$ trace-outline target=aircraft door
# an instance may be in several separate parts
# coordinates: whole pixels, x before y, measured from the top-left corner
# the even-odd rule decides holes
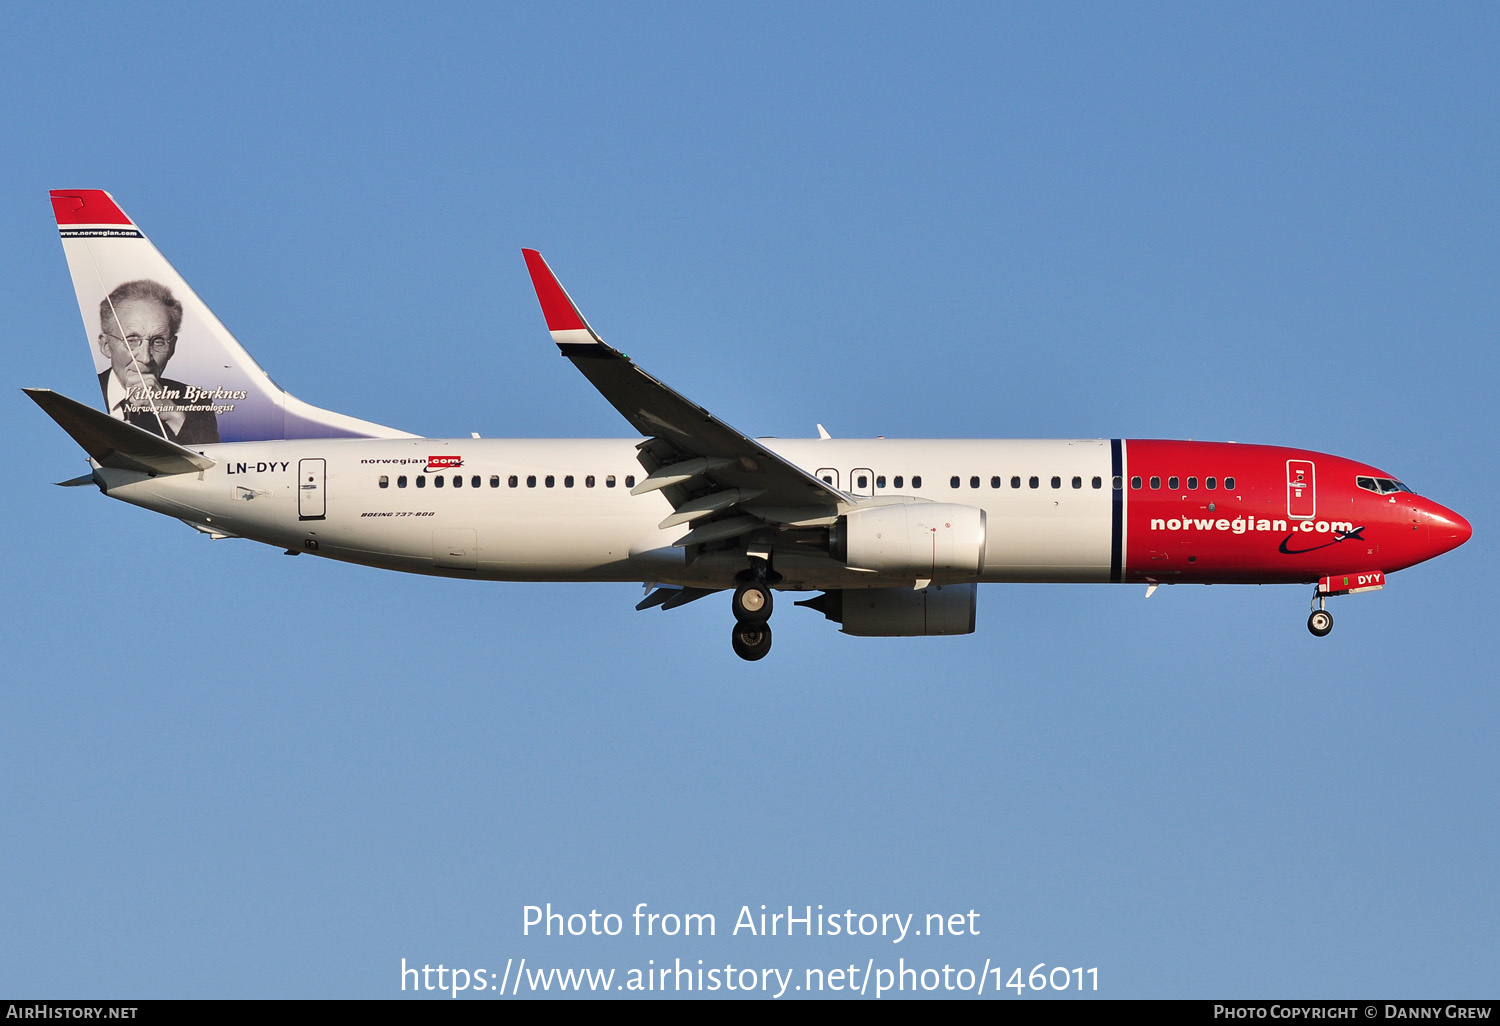
[[[835,488],[839,488],[839,471],[832,468],[821,468],[816,471],[815,476],[825,483],[830,485]]]
[[[321,458],[307,458],[298,461],[298,507],[300,520],[321,520],[326,518],[326,461]]]
[[[849,490],[852,495],[867,496],[873,494],[873,481],[874,477],[872,471],[866,468],[856,468],[850,471]]]
[[[1305,520],[1314,518],[1316,511],[1315,476],[1314,462],[1306,460],[1287,460],[1287,510],[1289,518]]]

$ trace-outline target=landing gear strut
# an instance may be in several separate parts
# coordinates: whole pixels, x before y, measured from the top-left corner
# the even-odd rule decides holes
[[[736,654],[748,661],[760,660],[770,651],[772,636],[768,621],[773,608],[773,595],[770,585],[772,575],[767,560],[753,557],[750,570],[741,575],[741,580],[732,597],[731,606],[736,622],[732,636],[732,646]]]
[[[1333,625],[1333,617],[1324,607],[1325,600],[1323,594],[1317,593],[1314,600],[1315,606],[1308,619],[1307,626],[1309,631],[1316,637],[1325,637],[1331,632]]]

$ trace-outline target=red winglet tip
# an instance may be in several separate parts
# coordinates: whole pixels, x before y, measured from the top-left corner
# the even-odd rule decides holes
[[[50,195],[56,219],[57,225],[109,224],[128,225],[132,223],[107,193],[101,190],[51,190]]]
[[[585,329],[587,325],[538,251],[529,249],[522,250],[549,331]]]

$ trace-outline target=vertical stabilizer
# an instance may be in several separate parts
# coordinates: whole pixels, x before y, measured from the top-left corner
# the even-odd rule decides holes
[[[53,190],[51,199],[100,386],[102,405],[108,414],[183,445],[278,439],[337,437],[415,437],[404,432],[308,405],[276,385],[106,192],[95,190]]]

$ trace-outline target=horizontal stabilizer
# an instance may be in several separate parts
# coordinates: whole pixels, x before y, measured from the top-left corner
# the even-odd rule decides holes
[[[213,466],[215,461],[173,442],[48,389],[27,388],[22,390],[51,417],[101,466],[154,474],[195,473]]]

